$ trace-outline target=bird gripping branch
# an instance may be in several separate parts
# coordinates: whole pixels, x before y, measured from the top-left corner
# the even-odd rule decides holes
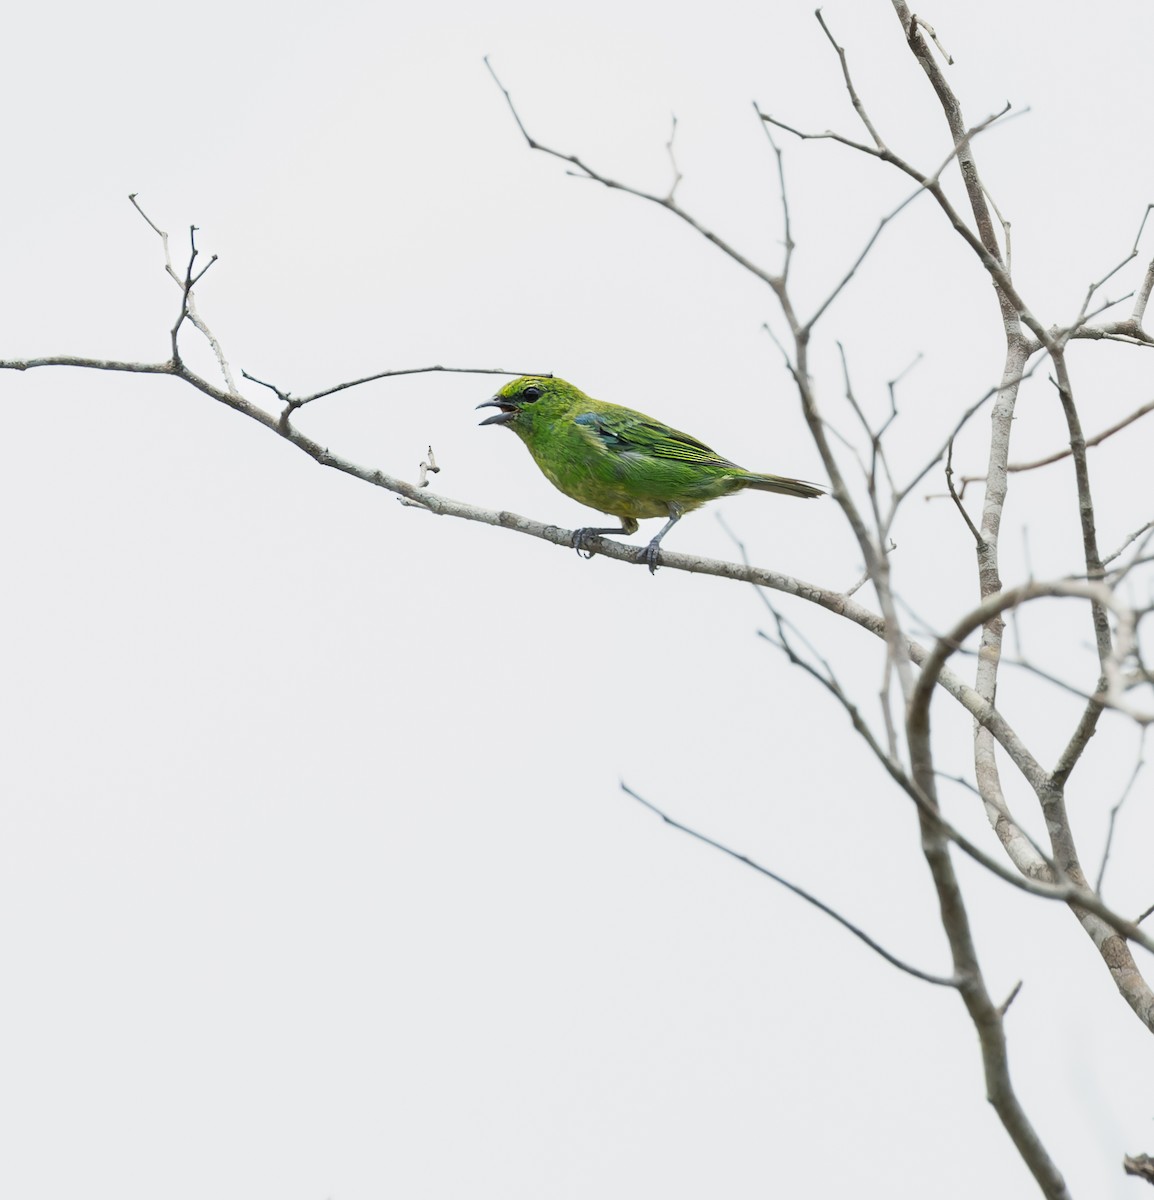
[[[577,529],[572,540],[578,551],[587,550],[587,540],[595,535],[637,533],[639,518],[666,517],[666,524],[637,556],[655,573],[660,542],[682,515],[712,500],[748,488],[804,498],[824,495],[822,488],[796,479],[750,472],[723,458],[699,440],[634,410],[592,399],[566,381],[554,377],[525,376],[512,381],[477,408],[493,407],[499,410],[480,424],[504,425],[520,437],[547,478],[562,492],[583,504],[620,519],[621,527]]]

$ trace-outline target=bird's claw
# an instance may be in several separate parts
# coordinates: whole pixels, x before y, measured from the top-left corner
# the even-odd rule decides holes
[[[635,532],[636,521],[631,528],[622,528],[622,530],[585,527],[573,531],[570,541],[573,548],[583,557],[587,559],[592,558],[596,552],[589,544],[591,539],[600,537],[606,534],[619,532],[628,533]],[[647,564],[651,573],[656,573],[659,554],[660,536],[637,551],[636,562]]]
[[[587,528],[581,528],[574,531],[571,538],[571,544],[577,552],[579,556],[588,560],[594,556],[594,551],[586,545],[587,540],[590,536],[594,536],[591,529]]]

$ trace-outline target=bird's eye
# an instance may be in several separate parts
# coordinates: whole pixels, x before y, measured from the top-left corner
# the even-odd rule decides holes
[[[542,388],[532,385],[523,390],[521,398],[527,402],[534,402],[539,399],[542,394]]]

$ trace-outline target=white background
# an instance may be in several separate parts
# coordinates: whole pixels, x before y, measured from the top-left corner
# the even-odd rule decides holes
[[[984,1099],[977,1044],[958,997],[899,974],[819,914],[739,865],[665,827],[618,790],[619,782],[815,891],[925,970],[949,971],[913,815],[823,692],[756,635],[768,618],[748,587],[592,559],[501,531],[432,517],[312,462],[266,431],[171,380],[44,370],[1,377],[4,667],[0,688],[0,1192],[9,1197],[170,1198],[1024,1196],[1034,1187]],[[284,5],[21,6],[5,16],[0,358],[62,353],[162,360],[179,299],[130,191],[184,255],[189,223],[214,264],[197,295],[233,366],[300,393],[384,369],[444,364],[557,372],[595,396],[651,411],[753,469],[821,479],[780,356],[759,326],[778,319],[769,291],[667,214],[581,180],[525,146],[482,62],[488,53],[534,135],[642,188],[667,188],[670,115],[677,113],[681,202],[763,265],[778,267],[781,231],[774,162],[750,101],[800,127],[862,136],[811,3],[599,4]],[[974,122],[1010,101],[1030,111],[978,140],[985,178],[1014,231],[1015,277],[1045,323],[1071,318],[1088,284],[1126,255],[1153,191],[1148,4],[953,2],[924,11],[957,61],[949,75]],[[984,964],[998,996],[1025,980],[1008,1020],[1012,1070],[1024,1103],[1078,1196],[1136,1195],[1120,1155],[1154,1150],[1150,1042],[1072,918],[963,866]],[[818,330],[814,378],[830,418],[851,433],[834,339],[844,342],[862,403],[883,414],[886,382],[924,352],[901,390],[894,468],[908,478],[998,375],[1000,332],[990,284],[925,196],[904,212]],[[548,485],[513,436],[476,425],[493,376],[405,377],[342,393],[302,412],[299,426],[340,454],[411,479],[431,442],[442,493],[573,527],[592,517]],[[910,182],[849,150],[784,136],[795,222],[797,302],[806,312],[827,292]],[[667,545],[733,558],[720,510],[759,563],[836,589],[850,586],[862,565],[835,506],[750,494],[692,515]],[[833,1],[825,6],[875,120],[895,149],[929,169],[949,150],[944,120],[887,4]],[[976,596],[972,545],[934,472],[896,532],[895,579],[924,638],[962,614]],[[1067,465],[1018,485],[1002,542],[1006,581],[1078,570],[1077,526]],[[1092,869],[1136,750],[1133,731],[1108,721],[1070,789],[1076,829]],[[1151,516],[1148,428],[1094,452],[1105,550]],[[1079,345],[1073,353],[1089,433],[1151,397],[1148,353]],[[873,718],[882,657],[869,635],[784,600]],[[1130,913],[1151,903],[1149,782],[1140,779],[1123,823],[1106,896]],[[1018,675],[1002,686],[1010,714],[1045,763],[1063,746],[1079,703],[1042,696]],[[1062,447],[1061,415],[1043,371],[1022,395],[1015,459]],[[1088,617],[1052,606],[1022,636],[1040,651],[1056,628],[1080,647],[1065,673],[1092,686]],[[969,721],[938,698],[943,770],[966,774]],[[945,783],[950,816],[997,849],[971,796]],[[984,414],[959,445],[958,470],[981,473]],[[189,330],[189,360],[213,367]]]

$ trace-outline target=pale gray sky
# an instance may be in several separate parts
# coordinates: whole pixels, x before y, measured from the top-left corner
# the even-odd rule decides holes
[[[440,1197],[1019,1197],[1034,1188],[984,1099],[976,1040],[957,996],[909,980],[787,893],[661,824],[619,791],[618,781],[816,892],[925,970],[949,969],[913,815],[821,690],[755,635],[767,617],[751,589],[665,570],[655,575],[481,526],[433,518],[312,462],[266,431],[170,380],[45,371],[0,378],[6,436],[0,799],[0,1193],[23,1200]],[[525,4],[271,6],[211,1],[195,6],[20,7],[7,15],[2,101],[9,183],[0,230],[0,358],[55,353],[162,359],[177,304],[156,239],[125,199],[132,191],[184,256],[189,223],[216,262],[197,295],[233,366],[300,393],[380,370],[436,364],[558,372],[594,395],[660,415],[753,469],[821,479],[787,376],[761,322],[778,320],[769,292],[667,214],[565,175],[562,163],[528,152],[481,60],[488,53],[535,136],[642,187],[665,188],[672,112],[684,205],[763,264],[776,266],[781,232],[774,164],[749,102],[807,129],[859,132],[812,4]],[[950,2],[924,12],[957,60],[950,77],[974,122],[1010,101],[1031,111],[980,138],[984,177],[1013,226],[1015,273],[1045,322],[1071,318],[1088,286],[1125,255],[1154,191],[1148,142],[1150,6]],[[1120,1154],[1154,1149],[1148,1041],[1072,919],[961,866],[992,989],[1025,983],[1008,1020],[1014,1079],[1077,1196],[1130,1196]],[[1000,332],[988,282],[924,197],[904,212],[818,331],[815,377],[828,412],[849,429],[834,339],[844,342],[863,402],[881,412],[887,381],[924,352],[903,390],[894,462],[907,475],[999,374]],[[404,378],[342,393],[301,413],[301,428],[343,455],[411,479],[431,442],[444,494],[572,527],[591,517],[541,478],[515,437],[476,426],[492,377]],[[826,293],[909,182],[831,143],[784,140],[795,224],[797,297],[808,306]],[[849,587],[862,564],[835,506],[748,494],[689,516],[668,547],[734,557],[719,511],[759,563],[832,587]],[[875,119],[896,149],[928,168],[946,157],[946,129],[886,2],[825,5]],[[951,508],[915,500],[897,533],[896,584],[923,622],[940,629],[975,597],[972,544]],[[1019,531],[1069,494],[1058,474],[1022,487],[1003,540],[1006,581],[1077,569],[1077,538]],[[1149,428],[1098,452],[1104,546],[1150,517]],[[1078,346],[1089,431],[1150,399],[1151,365],[1144,354]],[[1072,799],[1086,851],[1095,852],[1134,758],[1135,737],[1120,724],[1103,731]],[[830,616],[785,604],[869,707],[879,688],[882,648]],[[1149,904],[1150,785],[1133,798],[1110,898],[1128,913]],[[1064,442],[1052,388],[1039,377],[1019,409],[1019,458]],[[1065,741],[1076,701],[1029,707],[1015,714],[1046,756]],[[965,773],[968,718],[938,701],[944,770]],[[950,790],[950,816],[996,850],[973,800]],[[959,448],[959,470],[980,471],[982,423]],[[1023,634],[1040,646],[1065,617],[1037,612]],[[189,332],[189,360],[212,366]]]

